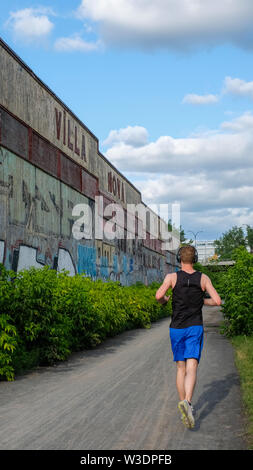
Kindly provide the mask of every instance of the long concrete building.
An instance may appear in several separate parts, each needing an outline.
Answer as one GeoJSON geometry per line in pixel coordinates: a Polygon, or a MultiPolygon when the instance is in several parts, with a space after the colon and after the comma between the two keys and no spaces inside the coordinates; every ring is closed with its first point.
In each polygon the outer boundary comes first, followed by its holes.
{"type": "Polygon", "coordinates": [[[175,252],[163,249],[162,225],[166,223],[143,203],[140,191],[100,152],[98,139],[73,113],[32,71],[9,47],[4,41],[0,40],[0,263],[17,272],[31,266],[40,267],[46,264],[59,271],[66,269],[70,274],[85,273],[93,278],[119,280],[124,286],[140,281],[148,284],[153,281],[162,281],[166,273],[177,270],[175,252]],[[122,236],[111,239],[100,233],[96,226],[98,221],[103,230],[112,220],[112,214],[106,212],[106,208],[112,203],[118,203],[123,209],[122,236]],[[133,212],[132,235],[129,239],[125,217],[128,204],[141,205],[150,213],[144,226],[145,237],[140,239],[138,230],[143,222],[138,212],[133,212]],[[150,220],[157,217],[158,227],[157,237],[152,237],[150,220]],[[81,236],[74,236],[74,229],[78,219],[81,236]],[[78,211],[81,207],[87,207],[85,212],[78,211]]]}

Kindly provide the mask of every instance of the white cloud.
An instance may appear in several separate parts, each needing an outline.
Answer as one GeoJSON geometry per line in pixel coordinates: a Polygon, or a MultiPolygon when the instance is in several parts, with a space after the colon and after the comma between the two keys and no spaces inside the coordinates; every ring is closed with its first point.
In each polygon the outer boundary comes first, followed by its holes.
{"type": "Polygon", "coordinates": [[[202,240],[207,239],[217,239],[225,232],[235,225],[242,226],[245,224],[253,225],[253,210],[241,207],[238,209],[234,208],[216,209],[205,210],[200,212],[188,211],[187,212],[181,211],[181,222],[186,231],[186,236],[192,237],[192,233],[187,233],[187,229],[196,232],[203,229],[203,233],[199,234],[197,238],[202,240]]]}
{"type": "Polygon", "coordinates": [[[202,95],[198,94],[186,94],[181,102],[183,103],[195,105],[204,105],[217,103],[223,96],[225,94],[229,94],[236,95],[240,97],[247,97],[253,99],[253,81],[247,82],[241,79],[237,78],[233,78],[228,76],[224,79],[223,88],[219,95],[215,94],[206,94],[202,95]]]}
{"type": "Polygon", "coordinates": [[[187,94],[183,99],[183,103],[191,104],[196,105],[201,105],[212,104],[217,103],[219,99],[217,95],[211,94],[202,95],[194,94],[187,94]]]}
{"type": "Polygon", "coordinates": [[[171,136],[162,136],[153,142],[147,142],[140,146],[131,145],[127,137],[131,134],[130,126],[113,134],[116,138],[107,139],[111,146],[106,153],[107,158],[129,178],[142,193],[143,201],[148,204],[170,204],[176,201],[180,203],[181,207],[183,226],[193,230],[203,226],[211,232],[222,232],[236,224],[249,223],[253,224],[253,162],[252,158],[253,138],[253,115],[250,111],[232,120],[222,123],[219,129],[192,137],[177,139],[171,136]]]}
{"type": "Polygon", "coordinates": [[[52,9],[40,8],[36,9],[30,8],[24,8],[26,9],[19,10],[15,12],[10,12],[10,16],[8,22],[7,20],[7,25],[11,27],[16,37],[29,41],[37,40],[48,36],[54,27],[53,23],[49,20],[48,15],[53,14],[52,9]]]}
{"type": "Polygon", "coordinates": [[[253,132],[253,115],[251,111],[247,111],[249,112],[246,112],[242,115],[230,121],[225,121],[227,122],[222,123],[221,127],[223,130],[227,130],[239,132],[250,130],[253,132]]]}
{"type": "Polygon", "coordinates": [[[77,34],[70,37],[64,37],[58,38],[55,42],[54,47],[57,51],[70,52],[74,51],[87,52],[98,50],[101,46],[101,42],[100,41],[94,42],[88,42],[84,40],[83,39],[80,35],[77,34]]]}
{"type": "Polygon", "coordinates": [[[123,142],[125,145],[129,145],[133,147],[139,147],[147,144],[148,140],[148,134],[147,130],[143,127],[139,126],[129,126],[123,129],[115,130],[110,131],[109,135],[103,143],[104,146],[117,145],[123,142]]]}
{"type": "Polygon", "coordinates": [[[253,176],[253,168],[245,170],[240,170],[240,176],[235,170],[234,175],[235,180],[230,179],[231,175],[230,172],[223,171],[216,174],[208,174],[208,172],[198,172],[194,175],[189,174],[175,175],[166,174],[162,175],[152,175],[152,177],[147,177],[146,181],[136,179],[134,182],[135,186],[141,191],[143,201],[147,204],[166,204],[170,205],[175,202],[180,203],[180,211],[181,223],[185,230],[205,230],[200,236],[205,239],[209,233],[212,238],[216,238],[216,234],[224,232],[234,225],[248,224],[253,225],[253,209],[252,205],[253,195],[253,188],[251,183],[253,176]],[[237,179],[242,176],[241,184],[237,179]],[[227,185],[223,185],[225,177],[227,185]],[[238,184],[234,187],[234,181],[238,184]]]}
{"type": "MultiPolygon", "coordinates": [[[[186,175],[182,178],[175,175],[166,174],[150,178],[143,182],[138,183],[138,187],[141,189],[143,198],[150,203],[158,202],[167,203],[175,200],[179,201],[184,211],[192,211],[199,212],[207,210],[216,210],[232,208],[243,208],[248,206],[253,197],[253,188],[251,184],[234,187],[223,187],[221,178],[213,177],[208,178],[204,171],[193,175],[186,175]]],[[[251,178],[253,173],[251,169],[251,178]]]]}
{"type": "Polygon", "coordinates": [[[91,20],[99,24],[100,32],[105,43],[118,45],[137,46],[144,48],[158,48],[163,47],[175,49],[189,49],[193,46],[214,45],[230,42],[245,47],[253,47],[252,23],[253,19],[253,4],[252,0],[210,0],[89,0],[82,0],[78,12],[80,18],[91,20]]]}
{"type": "Polygon", "coordinates": [[[253,148],[253,133],[249,132],[223,133],[218,130],[216,133],[206,133],[202,136],[181,138],[174,138],[170,136],[161,136],[155,141],[139,147],[135,147],[122,141],[115,144],[107,150],[106,155],[112,162],[116,166],[122,171],[133,171],[162,173],[163,171],[167,171],[178,174],[204,169],[212,172],[217,166],[221,169],[243,167],[250,167],[252,163],[251,149],[253,148]]]}
{"type": "Polygon", "coordinates": [[[249,82],[247,82],[241,79],[237,78],[226,77],[224,83],[224,93],[228,93],[240,96],[249,97],[253,100],[253,81],[249,82]]]}

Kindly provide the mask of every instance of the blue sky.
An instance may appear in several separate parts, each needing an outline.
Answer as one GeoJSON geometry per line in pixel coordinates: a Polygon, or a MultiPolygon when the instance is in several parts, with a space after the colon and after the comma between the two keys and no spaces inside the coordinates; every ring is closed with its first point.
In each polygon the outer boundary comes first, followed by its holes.
{"type": "Polygon", "coordinates": [[[37,2],[24,0],[6,2],[0,7],[0,35],[51,89],[68,105],[99,139],[101,151],[142,191],[144,203],[152,204],[180,202],[181,208],[181,222],[185,230],[202,231],[201,239],[217,238],[234,225],[253,224],[252,190],[253,170],[252,148],[253,140],[253,33],[253,2],[246,0],[225,0],[221,3],[216,0],[129,0],[51,0],[37,2]]]}

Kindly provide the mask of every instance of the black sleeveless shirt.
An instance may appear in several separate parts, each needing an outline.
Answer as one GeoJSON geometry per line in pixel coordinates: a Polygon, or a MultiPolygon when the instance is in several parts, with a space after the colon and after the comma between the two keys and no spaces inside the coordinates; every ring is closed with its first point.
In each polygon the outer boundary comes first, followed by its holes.
{"type": "Polygon", "coordinates": [[[177,280],[173,290],[172,301],[172,320],[170,326],[172,328],[184,328],[199,325],[203,325],[202,309],[204,302],[204,292],[201,287],[201,272],[197,271],[191,274],[181,270],[177,272],[177,280]]]}

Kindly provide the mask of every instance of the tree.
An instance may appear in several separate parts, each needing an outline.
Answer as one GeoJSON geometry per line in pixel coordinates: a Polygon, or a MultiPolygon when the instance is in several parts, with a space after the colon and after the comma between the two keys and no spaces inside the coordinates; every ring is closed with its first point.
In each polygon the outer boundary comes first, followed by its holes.
{"type": "Polygon", "coordinates": [[[250,252],[253,253],[253,227],[250,227],[250,225],[247,225],[247,233],[246,240],[248,245],[250,249],[250,252]]]}
{"type": "MultiPolygon", "coordinates": [[[[187,243],[185,243],[187,239],[185,236],[185,232],[181,225],[180,226],[180,244],[183,245],[187,243]]],[[[172,232],[172,224],[171,219],[169,219],[168,224],[168,231],[171,232],[172,232]]],[[[193,240],[191,240],[186,244],[192,244],[193,242],[193,240]]],[[[178,232],[175,228],[173,229],[177,232],[178,232]]]]}
{"type": "Polygon", "coordinates": [[[233,226],[232,229],[228,230],[227,232],[223,233],[219,240],[215,240],[214,245],[215,243],[215,251],[218,256],[220,260],[229,260],[233,259],[233,251],[237,248],[241,246],[246,247],[246,241],[244,235],[243,229],[237,226],[233,226]]]}

